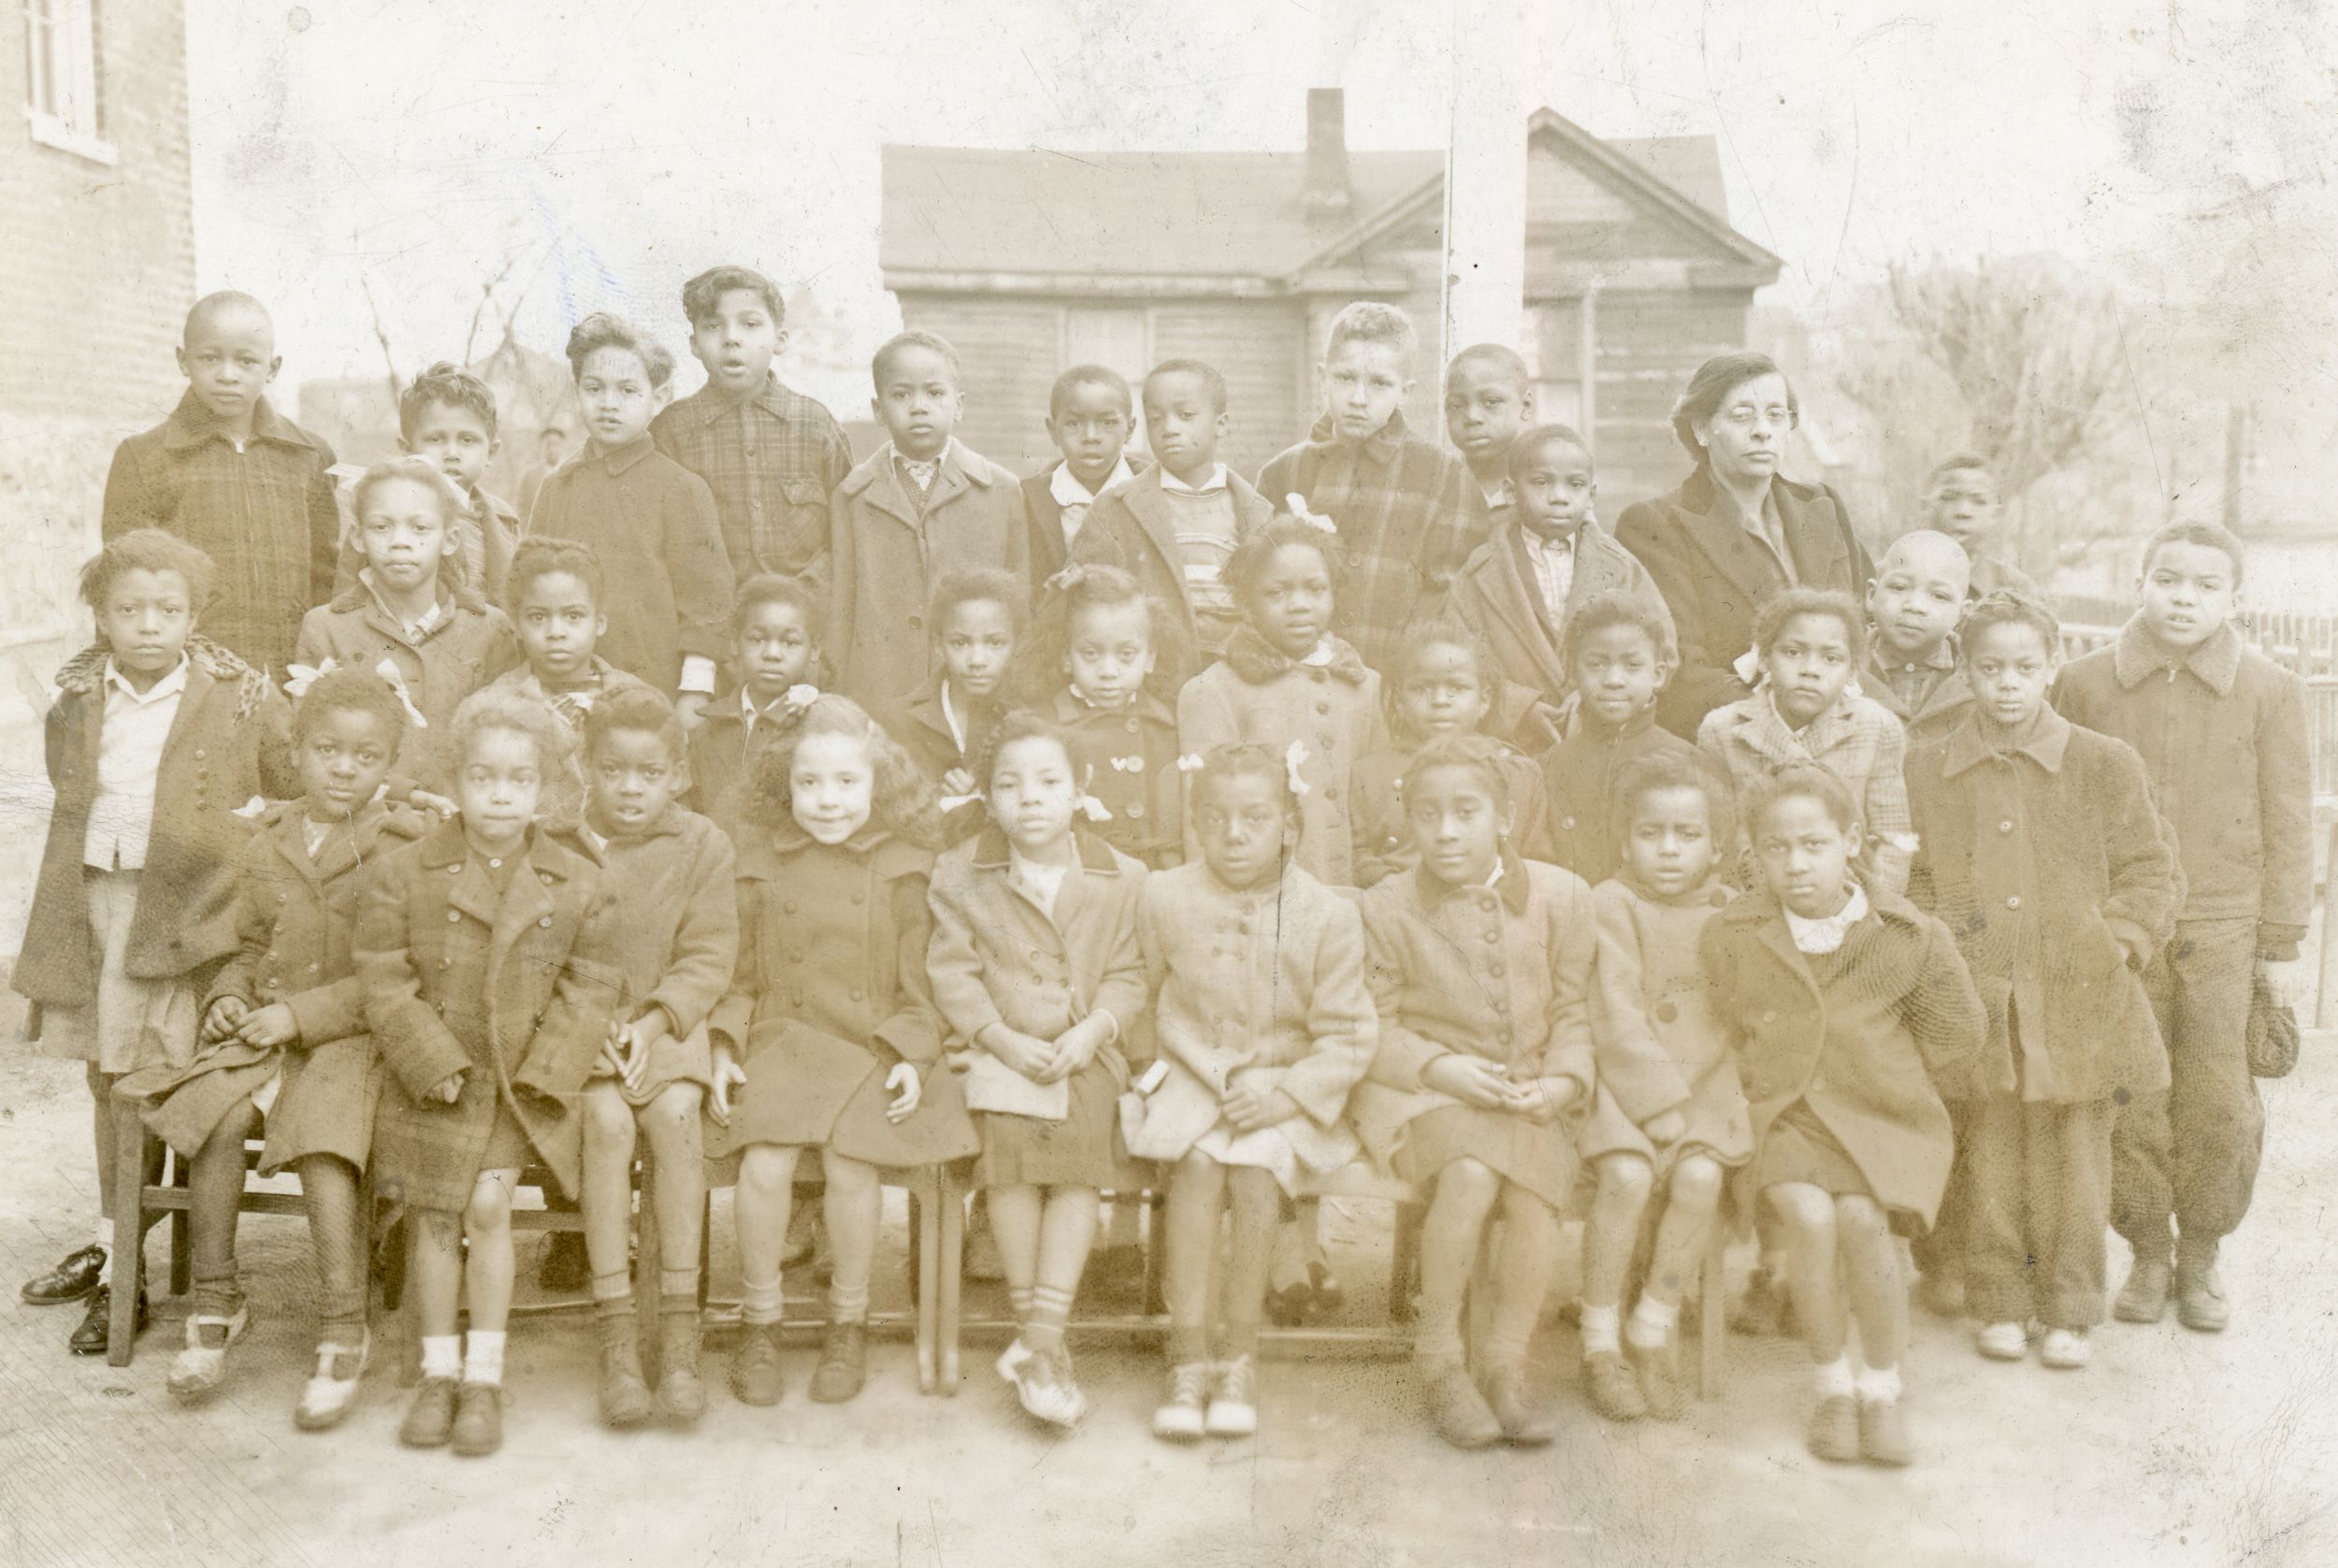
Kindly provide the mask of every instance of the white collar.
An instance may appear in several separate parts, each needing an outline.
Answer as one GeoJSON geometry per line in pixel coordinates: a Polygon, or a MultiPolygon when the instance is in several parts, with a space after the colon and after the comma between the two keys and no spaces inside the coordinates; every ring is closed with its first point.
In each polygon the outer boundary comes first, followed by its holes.
{"type": "Polygon", "coordinates": [[[1199,486],[1189,485],[1162,467],[1161,473],[1161,482],[1163,489],[1191,496],[1202,496],[1217,494],[1229,489],[1228,470],[1224,463],[1214,464],[1210,476],[1199,486]]]}
{"type": "Polygon", "coordinates": [[[965,749],[967,737],[964,719],[958,713],[952,701],[949,682],[945,676],[940,683],[939,699],[945,721],[962,756],[965,749]]]}
{"type": "Polygon", "coordinates": [[[158,679],[143,692],[138,691],[122,673],[109,654],[106,666],[106,684],[128,696],[135,703],[142,706],[181,694],[185,689],[191,666],[188,656],[182,652],[180,660],[172,669],[158,679]]]}
{"type": "Polygon", "coordinates": [[[426,632],[437,625],[444,613],[443,591],[435,594],[432,603],[420,616],[411,621],[403,620],[386,601],[369,567],[360,568],[356,574],[359,581],[368,591],[375,606],[390,620],[410,634],[426,632]]]}
{"type": "Polygon", "coordinates": [[[1869,913],[1869,901],[1862,886],[1854,881],[1850,897],[1841,910],[1830,916],[1808,918],[1795,914],[1789,908],[1783,911],[1797,950],[1808,955],[1832,954],[1840,949],[1850,928],[1869,913]]]}
{"type": "Polygon", "coordinates": [[[1320,640],[1316,647],[1296,662],[1303,666],[1321,668],[1329,666],[1335,659],[1335,652],[1328,636],[1320,640]]]}
{"type": "Polygon", "coordinates": [[[1092,492],[1074,475],[1067,462],[1060,462],[1053,470],[1050,480],[1050,493],[1060,506],[1090,506],[1103,492],[1133,478],[1125,454],[1121,454],[1102,487],[1092,492]]]}

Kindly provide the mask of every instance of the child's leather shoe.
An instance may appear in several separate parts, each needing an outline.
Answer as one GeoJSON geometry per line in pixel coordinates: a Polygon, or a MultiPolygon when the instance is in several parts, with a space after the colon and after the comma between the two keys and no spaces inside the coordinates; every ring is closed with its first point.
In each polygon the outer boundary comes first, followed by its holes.
{"type": "Polygon", "coordinates": [[[450,1439],[457,1403],[457,1382],[450,1377],[426,1377],[417,1388],[397,1433],[401,1445],[421,1449],[444,1446],[450,1439]]]}
{"type": "Polygon", "coordinates": [[[1851,1395],[1837,1394],[1822,1397],[1814,1410],[1807,1440],[1808,1450],[1818,1459],[1838,1463],[1855,1462],[1862,1456],[1860,1412],[1851,1395]]]}
{"type": "Polygon", "coordinates": [[[599,1319],[599,1357],[598,1397],[599,1415],[604,1425],[622,1431],[647,1423],[655,1408],[651,1393],[643,1375],[639,1354],[638,1325],[634,1312],[606,1314],[599,1319]]]}
{"type": "Polygon", "coordinates": [[[2164,1318],[2171,1293],[2172,1273],[2169,1259],[2164,1256],[2138,1256],[2114,1302],[2113,1316],[2122,1322],[2155,1325],[2164,1318]]]}
{"type": "Polygon", "coordinates": [[[1546,1404],[1535,1397],[1523,1368],[1512,1364],[1494,1368],[1488,1377],[1483,1390],[1487,1405],[1494,1415],[1504,1439],[1515,1446],[1541,1446],[1555,1440],[1555,1423],[1546,1404]]]}
{"type": "Polygon", "coordinates": [[[1622,1421],[1638,1419],[1649,1413],[1645,1397],[1633,1367],[1616,1351],[1595,1351],[1584,1356],[1583,1377],[1586,1393],[1595,1409],[1609,1419],[1622,1421]]]}
{"type": "Polygon", "coordinates": [[[1858,1456],[1873,1465],[1903,1468],[1912,1461],[1912,1447],[1898,1401],[1860,1401],[1857,1410],[1858,1456]]]}
{"type": "Polygon", "coordinates": [[[700,1372],[702,1333],[701,1318],[694,1299],[686,1298],[688,1305],[661,1308],[658,1324],[657,1374],[655,1401],[659,1418],[673,1425],[696,1422],[705,1413],[707,1398],[700,1372]]]}
{"type": "Polygon", "coordinates": [[[483,1457],[498,1450],[502,1440],[502,1389],[499,1384],[466,1380],[459,1384],[450,1438],[452,1452],[464,1457],[483,1457]]]}
{"type": "Polygon", "coordinates": [[[1452,1446],[1465,1450],[1482,1448],[1501,1440],[1505,1434],[1498,1418],[1457,1356],[1446,1356],[1422,1360],[1421,1371],[1427,1410],[1433,1429],[1452,1446]]]}
{"type": "Polygon", "coordinates": [[[778,1323],[742,1325],[740,1343],[732,1362],[730,1384],[734,1396],[743,1403],[760,1406],[777,1405],[782,1397],[784,1386],[778,1323]]]}
{"type": "Polygon", "coordinates": [[[825,1334],[820,1359],[815,1368],[810,1390],[811,1398],[817,1403],[844,1403],[857,1396],[864,1387],[866,1372],[866,1324],[856,1321],[830,1324],[825,1334]]]}

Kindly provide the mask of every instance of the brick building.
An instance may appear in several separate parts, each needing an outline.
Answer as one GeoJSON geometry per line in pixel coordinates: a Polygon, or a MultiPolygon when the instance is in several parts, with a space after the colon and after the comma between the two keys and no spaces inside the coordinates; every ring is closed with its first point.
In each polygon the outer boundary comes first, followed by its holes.
{"type": "Polygon", "coordinates": [[[0,251],[8,260],[7,309],[0,311],[0,512],[7,537],[0,580],[0,648],[32,660],[34,646],[80,635],[87,623],[74,602],[73,573],[96,544],[103,482],[116,442],[165,415],[184,387],[172,355],[184,312],[195,295],[184,18],[180,0],[20,0],[0,28],[24,63],[0,71],[0,136],[16,141],[0,158],[0,251]]]}
{"type": "MultiPolygon", "coordinates": [[[[1234,422],[1226,460],[1248,472],[1306,431],[1316,408],[1313,372],[1332,314],[1354,298],[1384,299],[1405,307],[1424,331],[1423,364],[1407,416],[1422,432],[1438,430],[1436,326],[1440,318],[1446,156],[1440,151],[1349,151],[1339,92],[1310,91],[1306,151],[1265,153],[1067,153],[892,146],[884,149],[881,266],[908,326],[941,332],[960,351],[967,385],[966,441],[997,460],[1029,472],[1051,458],[1041,421],[1052,378],[1070,364],[1098,360],[1132,376],[1167,356],[1201,356],[1227,374],[1234,422]]],[[[1777,280],[1781,261],[1729,225],[1717,152],[1711,137],[1603,141],[1546,108],[1526,124],[1525,291],[1516,343],[1537,374],[1538,408],[1594,437],[1605,495],[1627,498],[1670,488],[1684,466],[1665,421],[1690,371],[1709,354],[1743,345],[1753,292],[1777,280]]]]}

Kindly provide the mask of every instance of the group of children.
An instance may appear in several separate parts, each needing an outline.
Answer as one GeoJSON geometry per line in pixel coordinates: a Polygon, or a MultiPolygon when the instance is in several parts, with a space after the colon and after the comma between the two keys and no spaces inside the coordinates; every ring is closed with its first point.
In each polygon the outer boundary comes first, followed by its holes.
{"type": "MultiPolygon", "coordinates": [[[[2172,1174],[2115,1216],[2139,1255],[2120,1312],[2222,1326],[2214,1244],[2245,1205],[2176,1089],[2225,1066],[2160,1038],[2170,1014],[2207,1031],[2303,924],[2269,916],[2302,813],[2302,697],[2230,626],[2241,554],[2220,528],[2172,526],[2146,549],[2142,608],[2115,648],[2062,668],[2054,616],[2022,593],[1971,596],[1966,550],[1929,528],[1896,541],[1865,597],[1790,588],[1756,618],[1754,693],[1674,736],[1654,716],[1679,658],[1671,616],[1643,568],[1597,524],[1589,445],[1566,426],[1533,424],[1524,364],[1495,346],[1465,351],[1447,374],[1451,453],[1404,429],[1414,337],[1391,307],[1351,306],[1331,326],[1323,424],[1248,485],[1216,456],[1230,422],[1225,380],[1198,360],[1165,362],[1136,391],[1095,366],[1066,373],[1047,416],[1064,462],[1019,482],[960,444],[957,357],[931,334],[895,337],[872,367],[887,445],[855,466],[831,418],[772,375],[785,315],[768,281],[719,266],[683,293],[706,389],[662,409],[672,361],[634,325],[589,316],[569,341],[588,445],[544,482],[526,527],[479,484],[498,442],[493,396],[463,369],[435,366],[400,400],[407,456],[365,470],[338,522],[321,448],[260,396],[275,365],[266,313],[238,295],[200,301],[186,324],[187,398],[160,432],[125,443],[83,591],[100,637],[61,672],[48,735],[57,800],[17,985],[56,1047],[88,1059],[108,1217],[117,1094],[190,1163],[195,1293],[169,1388],[189,1402],[217,1391],[247,1315],[233,1248],[246,1140],[265,1128],[261,1170],[299,1172],[317,1255],[321,1334],[296,1422],[326,1428],[351,1409],[369,1354],[362,1183],[409,1216],[422,1374],[400,1440],[477,1455],[498,1446],[514,1188],[532,1168],[582,1204],[606,1423],[688,1422],[700,1414],[699,1256],[707,1182],[733,1185],[743,1297],[729,1386],[747,1404],[783,1398],[783,1270],[801,1157],[816,1153],[830,1278],[812,1400],[859,1392],[883,1172],[971,1160],[1019,1331],[997,1368],[1033,1417],[1068,1426],[1086,1409],[1065,1343],[1105,1195],[1163,1188],[1169,1369],[1153,1431],[1173,1442],[1253,1431],[1262,1319],[1338,1298],[1312,1233],[1312,1184],[1362,1157],[1423,1192],[1417,1357],[1429,1420],[1458,1446],[1552,1440],[1525,1368],[1570,1212],[1585,1216],[1580,1317],[1586,1396],[1609,1418],[1681,1416],[1675,1326],[1715,1226],[1735,1216],[1763,1237],[1755,1293],[1787,1308],[1815,1363],[1813,1453],[1904,1465],[1902,1236],[1926,1233],[1927,1290],[1957,1283],[1985,1353],[2079,1366],[2102,1307],[2116,1107],[2159,1109],[2122,1158],[2172,1174]],[[657,1302],[633,1299],[630,1171],[644,1144],[657,1170],[657,1302]],[[1494,1245],[1486,1343],[1464,1356],[1464,1289],[1494,1245]],[[2207,738],[2260,786],[2244,802],[2203,770],[2207,738]]],[[[96,1301],[73,1348],[105,1348],[110,1218],[25,1297],[96,1301]]]]}

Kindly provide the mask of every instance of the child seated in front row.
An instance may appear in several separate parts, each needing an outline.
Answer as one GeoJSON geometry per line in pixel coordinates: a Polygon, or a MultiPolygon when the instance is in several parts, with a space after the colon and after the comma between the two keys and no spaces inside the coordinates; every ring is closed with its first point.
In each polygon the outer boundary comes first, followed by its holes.
{"type": "Polygon", "coordinates": [[[1904,723],[1912,748],[1927,734],[1950,728],[1971,700],[1972,693],[1959,666],[1956,635],[1970,597],[1970,565],[1958,542],[1942,533],[1918,529],[1896,539],[1877,565],[1876,577],[1868,583],[1865,605],[1870,623],[1867,655],[1857,676],[1862,692],[1904,723]]]}
{"type": "Polygon", "coordinates": [[[1894,1230],[1930,1225],[1949,1175],[1953,1138],[1942,1095],[1962,1096],[1985,1036],[1985,1013],[1949,931],[1877,881],[1858,875],[1859,808],[1839,776],[1820,764],[1787,762],[1742,798],[1761,886],[1735,899],[1706,926],[1699,956],[1716,1014],[1727,1022],[1751,1116],[1756,1153],[1739,1179],[1740,1201],[1772,1212],[1785,1236],[1794,1314],[1812,1359],[1817,1393],[1807,1446],[1820,1459],[1900,1466],[1913,1459],[1899,1396],[1908,1305],[1894,1230]],[[1847,1353],[1847,1323],[1856,1323],[1861,1364],[1855,1375],[1847,1353]]]}
{"type": "Polygon", "coordinates": [[[538,819],[546,783],[565,767],[571,740],[563,723],[543,705],[489,690],[466,700],[451,723],[457,814],[379,859],[362,896],[352,952],[377,1049],[392,1081],[382,1093],[372,1154],[377,1194],[409,1208],[412,1223],[411,1278],[421,1334],[422,1380],[398,1432],[401,1444],[475,1456],[493,1452],[501,1443],[503,1359],[514,1271],[510,1212],[522,1168],[541,1163],[570,1196],[581,1187],[579,1099],[613,1025],[620,987],[621,921],[611,876],[590,856],[545,830],[538,819]],[[456,1337],[458,1302],[469,1311],[468,1344],[456,1337]]]}
{"type": "Polygon", "coordinates": [[[413,802],[446,809],[450,761],[440,741],[461,700],[520,663],[521,654],[505,612],[483,600],[457,571],[465,516],[461,495],[430,458],[411,455],[369,467],[354,483],[353,509],[359,567],[354,585],[302,618],[295,660],[311,669],[352,667],[376,672],[388,665],[419,723],[408,727],[389,784],[393,798],[407,800],[421,789],[426,798],[413,802]]]}
{"type": "Polygon", "coordinates": [[[1481,737],[1433,741],[1415,756],[1404,784],[1404,803],[1422,858],[1417,871],[1386,879],[1362,899],[1370,953],[1367,973],[1381,1031],[1378,1051],[1353,1104],[1353,1119],[1366,1145],[1388,1171],[1435,1191],[1422,1229],[1421,1303],[1415,1354],[1430,1422],[1456,1447],[1548,1444],[1555,1433],[1526,1381],[1527,1347],[1556,1263],[1560,1218],[1577,1172],[1572,1129],[1590,1100],[1594,1080],[1590,1007],[1595,946],[1590,890],[1573,872],[1519,857],[1503,842],[1513,819],[1501,752],[1481,737]],[[1464,1364],[1463,1296],[1497,1207],[1505,1228],[1481,1388],[1464,1364]]]}
{"type": "Polygon", "coordinates": [[[980,766],[992,827],[937,861],[930,893],[934,927],[927,958],[934,996],[982,1142],[974,1181],[984,1192],[1018,1330],[997,1367],[1029,1414],[1068,1427],[1086,1411],[1064,1344],[1065,1327],[1096,1232],[1100,1191],[1141,1186],[1117,1156],[1117,1096],[1130,1082],[1119,1043],[1143,1014],[1148,1000],[1136,925],[1144,866],[1075,827],[1079,786],[1066,734],[1038,715],[1021,712],[1007,714],[980,766]]]}
{"type": "Polygon", "coordinates": [[[616,1031],[585,1087],[582,1206],[600,1343],[599,1413],[606,1425],[626,1429],[656,1416],[671,1423],[688,1423],[704,1412],[700,1378],[699,1259],[706,1189],[700,1114],[713,1072],[706,1020],[729,987],[738,952],[738,911],[732,844],[713,821],[678,804],[690,782],[684,736],[672,707],[655,691],[631,689],[597,704],[585,720],[583,748],[590,788],[582,831],[602,860],[616,894],[625,991],[616,1031]],[[628,1257],[632,1214],[630,1173],[639,1135],[647,1135],[656,1174],[646,1200],[655,1207],[660,1264],[655,1399],[640,1364],[637,1311],[628,1257]]]}
{"type": "Polygon", "coordinates": [[[782,1398],[782,1270],[798,1159],[804,1149],[818,1150],[831,1264],[826,1334],[809,1390],[815,1403],[844,1403],[864,1386],[869,1284],[880,1219],[879,1170],[916,1168],[971,1157],[981,1150],[954,1072],[937,1070],[943,1043],[926,973],[931,919],[926,895],[936,827],[931,785],[906,754],[849,698],[828,693],[810,703],[797,727],[759,762],[755,812],[737,839],[740,954],[731,986],[713,1018],[714,1158],[737,1155],[736,1212],[743,1287],[741,1344],[732,1363],[731,1390],[745,1404],[772,1405],[782,1398]]]}
{"type": "MultiPolygon", "coordinates": [[[[1626,771],[1643,760],[1681,761],[1695,755],[1695,747],[1655,724],[1655,704],[1678,663],[1672,624],[1658,597],[1613,590],[1594,596],[1577,609],[1566,631],[1566,663],[1578,703],[1570,731],[1541,758],[1549,858],[1596,886],[1623,867],[1624,827],[1616,786],[1626,771]]],[[[1715,854],[1726,857],[1730,845],[1716,844],[1715,854]]]]}
{"type": "Polygon", "coordinates": [[[2030,1323],[2043,1324],[2041,1359],[2049,1368],[2076,1369],[2088,1359],[2088,1331],[2105,1313],[2105,1233],[2112,1215],[2112,1131],[2118,1107],[2165,1092],[2170,1069],[2141,975],[2173,928],[2180,881],[2142,760],[2127,743],[2074,726],[2045,704],[2059,664],[2060,625],[2042,604],[2002,593],[1980,600],[1970,612],[1962,650],[1974,698],[1960,721],[1910,754],[1908,785],[1920,841],[1909,897],[1952,930],[1988,1010],[1989,1049],[1979,1100],[1955,1107],[1960,1141],[1955,1179],[1963,1185],[1964,1257],[1945,1260],[1961,1278],[1983,1355],[2012,1361],[2027,1355],[2030,1323]]]}
{"type": "Polygon", "coordinates": [[[818,692],[820,607],[815,593],[794,578],[765,572],[739,585],[733,622],[732,663],[740,677],[737,689],[712,701],[689,737],[690,806],[728,831],[736,831],[747,803],[745,794],[759,755],[793,727],[818,692]]]}
{"type": "Polygon", "coordinates": [[[938,786],[942,798],[941,842],[951,845],[979,831],[985,821],[972,763],[985,749],[1007,701],[1009,674],[1028,633],[1028,594],[1017,575],[987,567],[950,573],[936,583],[925,613],[936,662],[931,675],[879,715],[887,731],[938,786]]]}
{"type": "Polygon", "coordinates": [[[1155,870],[1175,865],[1183,857],[1181,787],[1175,712],[1158,692],[1157,638],[1167,612],[1160,601],[1147,595],[1133,575],[1115,567],[1074,565],[1049,581],[1034,640],[1033,674],[1062,679],[1046,710],[1066,736],[1080,790],[1104,812],[1088,829],[1117,849],[1155,870]]]}
{"type": "Polygon", "coordinates": [[[200,1403],[224,1386],[226,1349],[242,1331],[247,1313],[236,1268],[236,1229],[245,1173],[244,1142],[266,1116],[267,1143],[258,1168],[263,1176],[296,1167],[316,1257],[322,1321],[317,1370],[295,1411],[296,1425],[314,1431],[336,1424],[354,1402],[369,1348],[364,1291],[370,1216],[358,1213],[358,1184],[370,1146],[380,1076],[349,952],[360,881],[377,852],[420,835],[422,819],[377,799],[407,722],[397,692],[369,669],[331,670],[310,686],[296,711],[293,741],[302,798],[268,810],[238,860],[235,911],[238,950],[211,981],[205,1002],[201,1056],[154,1086],[146,1123],[188,1161],[195,1285],[185,1346],[173,1364],[167,1388],[181,1403],[200,1403]]]}
{"type": "MultiPolygon", "coordinates": [[[[1815,761],[1840,778],[1858,810],[1863,876],[1896,893],[1904,890],[1914,843],[1909,822],[1904,770],[1905,731],[1887,709],[1848,688],[1866,653],[1866,621],[1856,602],[1845,593],[1801,587],[1787,590],[1763,606],[1755,619],[1753,637],[1761,677],[1754,694],[1707,713],[1699,727],[1698,745],[1731,777],[1739,798],[1751,798],[1772,770],[1789,761],[1815,761]]],[[[1739,851],[1745,853],[1754,823],[1740,812],[1739,851]]],[[[1741,859],[1737,880],[1751,884],[1753,866],[1741,859]]]]}
{"type": "Polygon", "coordinates": [[[1249,1435],[1257,1427],[1255,1356],[1281,1202],[1306,1173],[1335,1171],[1354,1158],[1360,1146],[1344,1115],[1349,1093],[1370,1065],[1376,1036],[1362,925],[1354,905],[1305,870],[1293,836],[1304,837],[1292,770],[1284,754],[1263,744],[1225,744],[1207,753],[1189,784],[1197,855],[1180,867],[1146,879],[1138,926],[1148,979],[1156,993],[1155,1040],[1164,1077],[1123,1112],[1130,1154],[1170,1165],[1165,1296],[1170,1318],[1168,1392],[1153,1417],[1153,1433],[1172,1442],[1249,1435]],[[1221,1206],[1233,1216],[1221,1261],[1219,1235],[1221,1206]]]}
{"type": "MultiPolygon", "coordinates": [[[[1355,885],[1365,887],[1419,863],[1402,798],[1406,774],[1421,747],[1437,741],[1477,734],[1490,726],[1500,680],[1469,627],[1440,620],[1417,628],[1395,675],[1393,743],[1361,759],[1356,774],[1355,885]]],[[[1529,858],[1550,860],[1545,833],[1546,813],[1539,768],[1516,749],[1489,734],[1488,741],[1498,748],[1516,827],[1513,848],[1529,858]]]]}
{"type": "MultiPolygon", "coordinates": [[[[93,1099],[101,1212],[93,1242],[22,1288],[28,1303],[90,1302],[67,1344],[76,1355],[108,1351],[116,1169],[113,1092],[121,1076],[145,1067],[181,1068],[195,1057],[205,978],[236,949],[235,870],[253,826],[238,813],[254,796],[286,794],[286,705],[263,674],[195,631],[214,577],[210,558],[180,539],[150,527],[119,533],[82,569],[79,587],[96,622],[97,642],[65,662],[46,721],[46,766],[55,795],[36,889],[11,985],[34,1004],[32,1031],[51,1054],[84,1060],[93,1099]]],[[[139,1285],[135,1320],[143,1325],[146,1301],[139,1285]]],[[[119,1238],[135,1259],[139,1237],[119,1238]]]]}
{"type": "Polygon", "coordinates": [[[1599,947],[1592,1024],[1597,1055],[1597,1090],[1578,1147],[1598,1178],[1584,1233],[1580,1326],[1585,1386],[1595,1407],[1610,1419],[1681,1418],[1688,1401],[1671,1368],[1675,1326],[1685,1285],[1698,1269],[1718,1209],[1725,1172],[1744,1165],[1754,1152],[1747,1109],[1734,1057],[1698,959],[1704,928],[1730,897],[1717,872],[1724,846],[1734,840],[1728,784],[1684,743],[1680,753],[1651,755],[1631,765],[1615,785],[1623,856],[1617,875],[1593,890],[1599,947]],[[1626,1278],[1652,1197],[1661,1210],[1644,1282],[1627,1324],[1620,1321],[1626,1278]]]}

